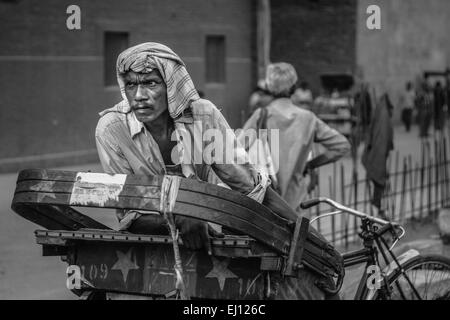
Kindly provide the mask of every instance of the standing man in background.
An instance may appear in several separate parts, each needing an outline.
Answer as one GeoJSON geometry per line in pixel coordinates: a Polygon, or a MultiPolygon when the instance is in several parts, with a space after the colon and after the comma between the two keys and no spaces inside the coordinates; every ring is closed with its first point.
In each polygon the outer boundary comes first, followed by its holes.
{"type": "MultiPolygon", "coordinates": [[[[279,163],[274,163],[277,172],[276,177],[277,182],[276,189],[279,193],[297,213],[301,212],[299,205],[304,200],[308,190],[308,181],[306,177],[314,169],[337,160],[346,154],[350,149],[350,145],[347,139],[341,134],[327,125],[312,112],[296,106],[291,100],[291,96],[295,89],[295,85],[298,79],[297,74],[293,66],[287,63],[275,63],[267,66],[266,77],[266,86],[268,91],[275,99],[265,108],[267,112],[265,126],[268,130],[279,129],[279,155],[272,157],[275,161],[279,159],[279,163]],[[308,158],[312,150],[313,143],[319,143],[325,148],[325,152],[311,159],[308,158]]],[[[249,129],[257,129],[259,120],[263,113],[263,108],[257,109],[244,126],[242,133],[249,129]]],[[[247,145],[243,135],[239,135],[238,139],[247,149],[253,142],[249,140],[247,145]]]]}

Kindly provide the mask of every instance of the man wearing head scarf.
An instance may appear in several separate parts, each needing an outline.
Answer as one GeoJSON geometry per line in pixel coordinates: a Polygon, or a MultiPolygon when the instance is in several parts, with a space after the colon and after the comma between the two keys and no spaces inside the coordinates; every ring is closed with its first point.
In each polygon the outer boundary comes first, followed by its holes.
{"type": "MultiPolygon", "coordinates": [[[[280,216],[291,221],[296,221],[297,216],[294,210],[269,186],[270,181],[264,172],[252,166],[246,159],[246,152],[237,142],[234,134],[218,109],[208,100],[200,99],[183,62],[171,49],[159,43],[144,43],[125,50],[119,56],[117,62],[117,76],[123,99],[120,103],[100,113],[101,117],[96,128],[96,140],[99,156],[105,172],[110,173],[153,175],[177,175],[189,178],[194,178],[213,183],[219,183],[261,202],[280,216]],[[233,162],[221,161],[194,161],[198,150],[205,150],[214,142],[206,141],[196,134],[212,128],[217,129],[233,143],[223,145],[223,155],[231,153],[236,157],[233,162]],[[172,132],[176,138],[174,142],[171,138],[172,132]]],[[[325,299],[325,294],[315,284],[321,277],[306,270],[300,269],[297,278],[291,277],[278,281],[278,294],[275,298],[288,299],[325,299]]],[[[175,222],[184,243],[189,249],[198,249],[204,247],[210,252],[210,235],[217,235],[209,224],[194,219],[175,217],[175,222]]],[[[168,233],[160,215],[147,212],[127,211],[119,211],[118,215],[120,228],[137,233],[168,233]]]]}
{"type": "MultiPolygon", "coordinates": [[[[190,178],[194,178],[228,187],[265,204],[275,212],[287,219],[295,221],[295,214],[272,189],[265,192],[271,181],[264,173],[257,170],[246,160],[246,152],[236,144],[236,137],[223,116],[213,103],[200,97],[181,59],[168,47],[158,43],[150,42],[131,47],[120,54],[117,61],[117,77],[123,100],[111,108],[101,112],[95,135],[98,153],[104,171],[111,174],[174,175],[190,178]],[[214,161],[205,162],[202,151],[210,149],[212,142],[204,139],[200,133],[204,132],[208,129],[215,129],[232,144],[219,144],[223,149],[222,155],[233,154],[236,158],[231,163],[214,157],[214,161]]],[[[154,213],[131,211],[117,211],[120,229],[138,233],[167,233],[162,217],[154,213]]],[[[195,219],[185,218],[176,216],[175,221],[185,245],[192,249],[206,248],[210,252],[210,235],[216,234],[211,225],[195,219]]]]}
{"type": "MultiPolygon", "coordinates": [[[[308,184],[305,176],[316,168],[337,160],[350,150],[350,145],[346,138],[338,132],[331,128],[318,118],[312,112],[296,106],[290,98],[294,90],[298,78],[294,67],[287,63],[275,63],[268,66],[266,72],[266,88],[275,98],[266,108],[267,112],[265,129],[279,129],[279,154],[272,156],[276,172],[276,188],[281,196],[285,199],[288,204],[300,214],[301,210],[299,206],[307,194],[308,184]],[[325,152],[311,159],[310,155],[314,143],[319,143],[325,148],[325,152]]],[[[263,110],[258,108],[244,126],[242,133],[249,129],[256,129],[263,110]]],[[[239,134],[239,140],[247,149],[253,142],[249,140],[243,140],[244,136],[239,134]]]]}

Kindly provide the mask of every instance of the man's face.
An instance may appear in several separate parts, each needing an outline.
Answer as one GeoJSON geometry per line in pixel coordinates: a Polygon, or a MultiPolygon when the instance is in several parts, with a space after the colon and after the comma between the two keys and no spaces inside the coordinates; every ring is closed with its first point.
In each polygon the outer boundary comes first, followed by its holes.
{"type": "Polygon", "coordinates": [[[153,121],[168,109],[167,94],[167,90],[166,85],[161,75],[156,68],[149,73],[138,73],[131,71],[127,72],[123,77],[125,84],[125,93],[130,106],[138,121],[140,121],[144,123],[153,121]]]}

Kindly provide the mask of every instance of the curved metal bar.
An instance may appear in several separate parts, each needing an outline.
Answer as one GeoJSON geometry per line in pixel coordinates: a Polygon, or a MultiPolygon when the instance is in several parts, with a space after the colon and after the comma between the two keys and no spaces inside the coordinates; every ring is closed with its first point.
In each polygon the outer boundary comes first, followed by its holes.
{"type": "Polygon", "coordinates": [[[320,197],[316,199],[310,199],[313,200],[317,200],[319,204],[320,203],[326,203],[331,206],[338,210],[346,212],[354,216],[356,216],[362,219],[364,218],[368,220],[378,224],[383,225],[391,224],[395,226],[398,226],[399,224],[395,222],[391,222],[375,217],[370,216],[364,213],[345,206],[335,201],[328,198],[322,197],[320,197]]]}
{"type": "Polygon", "coordinates": [[[402,226],[396,226],[402,230],[402,231],[401,235],[397,237],[397,238],[393,243],[389,249],[391,251],[401,238],[405,235],[406,231],[402,226]]]}
{"type": "Polygon", "coordinates": [[[330,216],[341,214],[344,212],[340,210],[337,211],[335,211],[323,214],[320,215],[311,220],[310,223],[311,224],[317,220],[330,216]]]}
{"type": "Polygon", "coordinates": [[[320,203],[325,203],[339,210],[320,215],[310,221],[310,225],[317,220],[326,217],[344,213],[345,212],[358,217],[362,219],[364,218],[375,223],[383,225],[391,224],[393,226],[399,228],[403,232],[399,235],[388,250],[392,250],[401,238],[405,235],[406,231],[401,225],[396,222],[392,222],[382,219],[370,216],[364,213],[345,206],[335,201],[324,197],[320,197],[316,199],[310,199],[312,200],[316,200],[320,203]]]}

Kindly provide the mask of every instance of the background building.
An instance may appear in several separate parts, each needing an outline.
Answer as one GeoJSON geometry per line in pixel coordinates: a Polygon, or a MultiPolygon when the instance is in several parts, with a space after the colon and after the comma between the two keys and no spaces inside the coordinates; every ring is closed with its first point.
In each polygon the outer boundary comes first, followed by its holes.
{"type": "MultiPolygon", "coordinates": [[[[398,105],[399,93],[403,91],[408,80],[414,82],[426,71],[443,71],[450,66],[450,42],[448,36],[450,29],[450,1],[444,0],[431,0],[427,1],[415,0],[358,0],[356,55],[357,63],[366,81],[370,83],[377,93],[388,92],[392,98],[394,104],[398,105]],[[379,6],[381,10],[381,30],[369,30],[366,26],[366,9],[371,3],[379,6]]],[[[399,120],[400,106],[395,111],[395,118],[399,120]]]]}
{"type": "Polygon", "coordinates": [[[356,22],[357,0],[341,0],[337,1],[329,0],[282,0],[280,1],[271,1],[272,28],[271,61],[286,61],[294,65],[301,80],[305,80],[309,82],[314,93],[319,95],[321,86],[319,77],[321,73],[353,73],[356,66],[356,22]]]}
{"type": "MultiPolygon", "coordinates": [[[[362,76],[377,96],[384,92],[389,92],[394,104],[398,105],[398,97],[406,82],[414,80],[426,70],[444,71],[450,64],[450,43],[448,39],[450,4],[449,0],[276,0],[111,0],[107,1],[15,0],[0,0],[0,88],[0,171],[14,171],[22,168],[55,166],[61,164],[74,164],[98,160],[93,136],[98,117],[97,113],[119,101],[120,97],[114,69],[117,55],[126,47],[146,41],[162,42],[174,49],[184,59],[197,87],[220,108],[232,127],[237,128],[245,122],[248,98],[268,61],[288,61],[296,67],[301,80],[309,81],[314,94],[320,94],[320,73],[350,73],[362,76]],[[81,30],[70,30],[66,27],[67,7],[76,3],[81,9],[81,30]],[[369,30],[366,25],[368,5],[377,4],[381,10],[381,30],[369,30]]],[[[400,108],[396,108],[395,119],[399,118],[400,108]]]]}
{"type": "Polygon", "coordinates": [[[252,86],[254,73],[253,59],[254,49],[253,31],[255,2],[250,0],[191,0],[187,1],[161,0],[62,1],[58,0],[0,0],[0,84],[2,92],[0,99],[0,171],[7,171],[30,167],[97,161],[94,138],[95,126],[98,120],[98,112],[115,104],[120,98],[115,72],[115,63],[118,53],[129,46],[148,41],[162,42],[170,47],[183,58],[198,89],[202,91],[220,107],[232,126],[238,127],[242,120],[241,110],[245,109],[252,86]],[[67,7],[76,3],[81,9],[81,30],[70,30],[66,27],[67,7]]]}

